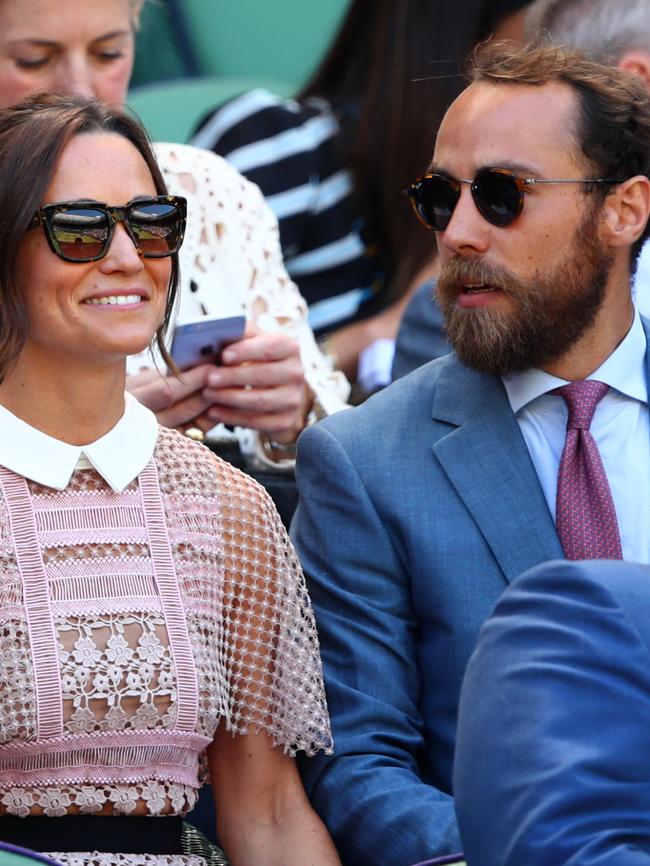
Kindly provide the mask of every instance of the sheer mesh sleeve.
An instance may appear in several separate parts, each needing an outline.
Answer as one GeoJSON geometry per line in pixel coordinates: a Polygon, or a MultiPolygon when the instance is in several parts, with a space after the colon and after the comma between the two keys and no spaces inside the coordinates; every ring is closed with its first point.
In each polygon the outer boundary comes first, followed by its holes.
{"type": "Polygon", "coordinates": [[[310,755],[322,749],[331,752],[332,740],[323,684],[316,627],[300,564],[273,504],[265,490],[249,477],[213,456],[220,494],[220,525],[223,547],[223,586],[221,592],[221,624],[216,637],[219,666],[225,675],[223,710],[227,730],[244,735],[251,728],[265,731],[291,755],[300,749],[310,755]]]}

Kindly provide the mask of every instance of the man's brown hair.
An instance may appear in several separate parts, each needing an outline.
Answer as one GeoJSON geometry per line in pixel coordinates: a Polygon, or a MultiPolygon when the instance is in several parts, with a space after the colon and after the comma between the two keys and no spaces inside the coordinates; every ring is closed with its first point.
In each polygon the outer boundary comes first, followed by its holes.
{"type": "MultiPolygon", "coordinates": [[[[650,176],[650,95],[639,78],[615,67],[601,64],[564,47],[550,45],[517,47],[499,42],[482,44],[474,53],[469,75],[472,81],[514,85],[521,84],[539,86],[553,82],[565,83],[575,93],[578,110],[575,119],[574,135],[578,151],[586,162],[587,177],[622,180],[638,175],[650,176]]],[[[633,264],[650,230],[650,223],[632,249],[633,264]]],[[[595,185],[584,189],[604,198],[612,189],[606,185],[595,185]]]]}

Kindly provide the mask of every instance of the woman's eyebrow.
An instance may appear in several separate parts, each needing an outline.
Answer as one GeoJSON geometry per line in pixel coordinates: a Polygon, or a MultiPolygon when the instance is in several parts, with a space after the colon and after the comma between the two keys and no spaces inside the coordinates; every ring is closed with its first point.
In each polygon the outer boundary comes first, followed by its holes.
{"type": "Polygon", "coordinates": [[[27,44],[39,47],[51,47],[60,44],[54,40],[41,39],[41,38],[24,37],[22,38],[11,40],[7,45],[22,45],[27,44]]]}
{"type": "MultiPolygon", "coordinates": [[[[7,44],[14,45],[27,44],[39,47],[52,47],[62,44],[55,40],[25,36],[27,37],[12,40],[7,44]]],[[[125,29],[121,29],[108,32],[96,37],[92,40],[92,44],[130,35],[130,31],[125,29]]]]}
{"type": "Polygon", "coordinates": [[[132,31],[125,29],[111,31],[103,35],[99,36],[92,40],[92,43],[101,42],[120,37],[130,36],[132,31]]]}

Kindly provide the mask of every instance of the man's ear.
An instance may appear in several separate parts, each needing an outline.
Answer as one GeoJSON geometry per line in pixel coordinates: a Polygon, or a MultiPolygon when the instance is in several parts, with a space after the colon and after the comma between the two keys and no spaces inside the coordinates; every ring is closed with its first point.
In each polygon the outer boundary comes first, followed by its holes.
{"type": "Polygon", "coordinates": [[[643,233],[650,217],[650,181],[645,175],[637,175],[618,184],[605,199],[602,209],[602,229],[605,234],[603,240],[611,247],[631,247],[643,233]]]}
{"type": "Polygon", "coordinates": [[[618,67],[629,72],[636,75],[642,79],[646,87],[650,90],[650,54],[641,50],[629,51],[622,55],[618,62],[618,67]]]}

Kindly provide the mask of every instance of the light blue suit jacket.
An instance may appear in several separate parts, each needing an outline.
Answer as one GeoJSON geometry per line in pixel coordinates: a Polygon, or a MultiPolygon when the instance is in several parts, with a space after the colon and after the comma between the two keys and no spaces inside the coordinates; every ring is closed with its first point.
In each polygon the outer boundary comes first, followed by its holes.
{"type": "Polygon", "coordinates": [[[564,556],[530,456],[500,379],[468,369],[453,354],[426,364],[358,407],[322,421],[300,437],[297,475],[301,499],[291,532],[305,571],[317,618],[336,754],[303,762],[302,773],[311,800],[329,828],[347,866],[405,865],[461,849],[450,792],[456,719],[461,680],[480,627],[509,581],[528,568],[564,556]]]}

